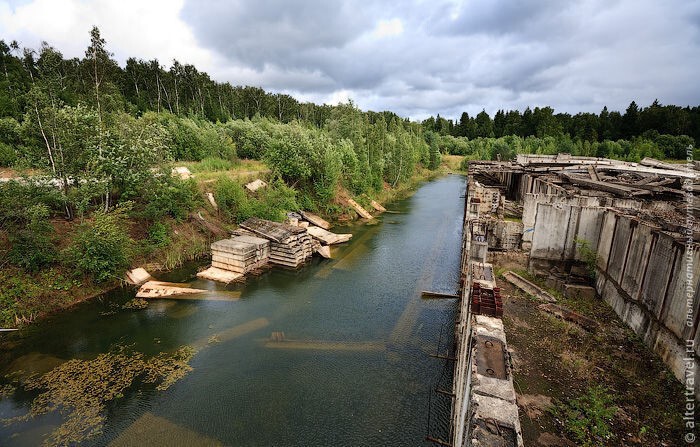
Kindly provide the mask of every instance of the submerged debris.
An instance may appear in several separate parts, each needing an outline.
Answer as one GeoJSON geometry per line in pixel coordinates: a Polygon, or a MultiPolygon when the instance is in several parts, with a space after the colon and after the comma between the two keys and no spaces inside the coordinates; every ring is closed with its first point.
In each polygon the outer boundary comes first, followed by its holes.
{"type": "Polygon", "coordinates": [[[0,387],[0,399],[3,399],[9,397],[13,395],[16,389],[14,385],[10,384],[6,384],[1,386],[0,387]]]}
{"type": "Polygon", "coordinates": [[[156,389],[165,390],[192,370],[189,363],[196,351],[191,347],[185,346],[173,352],[162,353],[154,357],[146,358],[141,352],[128,352],[125,347],[119,347],[113,351],[98,355],[95,359],[85,360],[73,359],[58,366],[42,376],[31,376],[22,384],[24,389],[28,391],[35,390],[41,393],[33,400],[29,414],[3,421],[6,425],[27,420],[51,412],[58,411],[65,416],[64,423],[51,433],[43,444],[48,446],[69,445],[77,444],[101,434],[106,418],[106,406],[108,402],[121,398],[127,390],[136,382],[151,384],[157,384],[156,389]]]}
{"type": "Polygon", "coordinates": [[[123,306],[122,304],[122,309],[127,310],[139,310],[144,309],[148,307],[148,303],[145,299],[139,298],[134,298],[126,302],[123,306]]]}

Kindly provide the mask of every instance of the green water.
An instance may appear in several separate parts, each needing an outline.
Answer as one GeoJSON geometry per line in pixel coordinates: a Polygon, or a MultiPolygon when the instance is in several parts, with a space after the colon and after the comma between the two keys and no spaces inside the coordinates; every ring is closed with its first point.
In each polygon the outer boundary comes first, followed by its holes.
{"type": "MultiPolygon", "coordinates": [[[[422,300],[419,292],[425,289],[454,292],[458,286],[464,179],[459,176],[449,176],[423,185],[412,198],[391,204],[377,224],[352,226],[335,230],[355,234],[351,242],[334,249],[332,260],[315,259],[298,271],[275,269],[237,285],[225,286],[195,278],[195,272],[205,262],[192,263],[169,273],[155,275],[161,280],[191,282],[193,287],[243,292],[239,301],[193,301],[155,300],[144,310],[121,310],[121,304],[133,297],[134,290],[117,290],[16,333],[0,335],[0,372],[3,376],[17,370],[42,372],[69,358],[90,359],[116,345],[126,345],[150,355],[189,344],[205,344],[192,360],[193,371],[164,392],[136,385],[122,398],[109,404],[104,432],[84,445],[109,445],[115,438],[133,445],[143,445],[139,436],[129,437],[135,428],[153,416],[178,430],[165,430],[161,445],[175,445],[193,435],[204,445],[213,440],[233,446],[428,446],[424,439],[430,414],[430,435],[446,438],[450,401],[446,396],[430,393],[436,386],[449,387],[451,365],[431,357],[441,337],[443,354],[450,344],[456,307],[454,300],[422,300]],[[295,344],[267,343],[272,332],[281,332],[295,344]],[[205,343],[213,334],[230,334],[217,343],[205,343]],[[249,328],[247,332],[235,334],[239,327],[249,328]]],[[[0,446],[35,446],[63,421],[58,412],[0,427],[0,446]]],[[[0,402],[0,419],[26,414],[35,394],[23,390],[0,402]]]]}

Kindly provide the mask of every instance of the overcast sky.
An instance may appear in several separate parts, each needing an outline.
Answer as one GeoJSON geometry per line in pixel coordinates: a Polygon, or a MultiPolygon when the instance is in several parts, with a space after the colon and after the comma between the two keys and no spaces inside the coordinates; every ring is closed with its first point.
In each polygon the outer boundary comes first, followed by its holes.
{"type": "Polygon", "coordinates": [[[599,111],[604,106],[623,111],[632,99],[645,106],[657,98],[664,104],[700,105],[700,0],[589,0],[570,2],[551,0],[415,0],[394,1],[272,0],[94,0],[0,0],[0,38],[19,41],[22,46],[37,47],[44,39],[68,56],[83,56],[92,24],[98,26],[116,58],[122,65],[127,57],[157,58],[168,67],[174,57],[209,73],[215,80],[262,87],[267,90],[288,93],[300,99],[334,104],[351,98],[364,110],[390,110],[418,120],[437,113],[457,119],[463,110],[473,114],[485,109],[492,114],[499,108],[510,109],[549,105],[562,112],[599,111]]]}

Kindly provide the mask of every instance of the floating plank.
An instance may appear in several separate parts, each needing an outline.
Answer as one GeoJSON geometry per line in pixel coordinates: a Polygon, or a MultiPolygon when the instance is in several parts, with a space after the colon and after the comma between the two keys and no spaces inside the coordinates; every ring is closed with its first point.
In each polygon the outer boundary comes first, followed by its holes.
{"type": "Polygon", "coordinates": [[[300,211],[301,216],[306,220],[312,224],[325,230],[329,230],[331,227],[330,223],[318,216],[312,213],[305,211],[300,211]]]}
{"type": "Polygon", "coordinates": [[[310,235],[321,242],[327,245],[330,245],[347,242],[352,238],[352,234],[336,234],[328,231],[322,228],[315,226],[309,226],[307,230],[310,235]]]}
{"type": "Polygon", "coordinates": [[[424,298],[439,298],[454,299],[458,299],[460,295],[454,294],[441,292],[429,291],[424,290],[420,295],[424,298]]]}
{"type": "Polygon", "coordinates": [[[222,291],[212,291],[187,287],[189,284],[162,282],[160,281],[150,281],[141,286],[136,296],[138,298],[147,298],[154,299],[158,298],[175,299],[181,299],[223,301],[228,301],[240,298],[240,292],[222,291]]]}
{"type": "Polygon", "coordinates": [[[360,217],[367,219],[371,219],[374,217],[368,212],[354,200],[348,197],[347,202],[357,213],[360,217]]]}
{"type": "Polygon", "coordinates": [[[376,352],[380,352],[385,350],[386,346],[384,342],[369,341],[361,342],[335,341],[309,340],[287,339],[283,332],[273,332],[270,338],[263,343],[266,348],[281,349],[306,350],[331,351],[376,352]]]}
{"type": "Polygon", "coordinates": [[[557,301],[555,297],[538,286],[515,273],[511,271],[508,271],[503,274],[504,279],[533,297],[543,300],[549,303],[553,303],[557,301]]]}
{"type": "Polygon", "coordinates": [[[229,270],[225,270],[213,266],[205,270],[197,273],[197,277],[211,280],[224,283],[229,283],[237,280],[243,277],[243,273],[237,273],[229,270]]]}
{"type": "Polygon", "coordinates": [[[373,208],[377,211],[381,212],[385,212],[386,210],[383,206],[374,200],[371,200],[370,203],[373,208]]]}

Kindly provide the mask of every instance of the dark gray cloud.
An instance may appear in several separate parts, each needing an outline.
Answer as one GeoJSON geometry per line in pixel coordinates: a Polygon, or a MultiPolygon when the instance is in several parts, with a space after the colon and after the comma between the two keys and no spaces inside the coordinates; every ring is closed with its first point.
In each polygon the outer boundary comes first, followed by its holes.
{"type": "Polygon", "coordinates": [[[605,105],[622,110],[633,98],[644,105],[657,98],[663,103],[700,104],[700,92],[694,80],[700,64],[700,1],[670,0],[663,3],[651,0],[589,0],[567,4],[554,0],[511,1],[507,0],[416,0],[411,2],[369,1],[360,3],[347,0],[233,1],[204,2],[188,0],[180,15],[193,30],[199,44],[220,54],[227,64],[219,70],[230,82],[253,84],[322,101],[343,90],[364,109],[388,109],[416,118],[437,113],[456,117],[464,110],[474,114],[484,108],[493,114],[496,109],[548,105],[565,112],[598,111],[605,105]]]}

